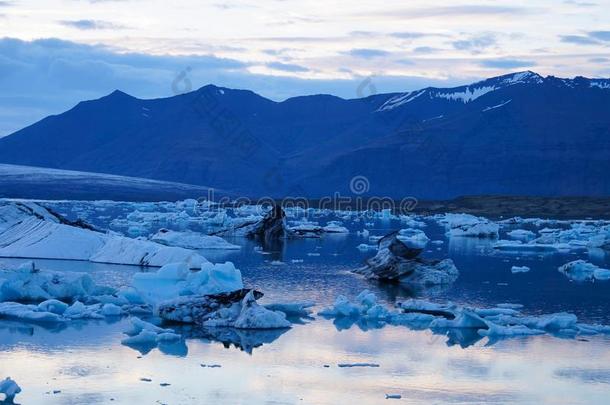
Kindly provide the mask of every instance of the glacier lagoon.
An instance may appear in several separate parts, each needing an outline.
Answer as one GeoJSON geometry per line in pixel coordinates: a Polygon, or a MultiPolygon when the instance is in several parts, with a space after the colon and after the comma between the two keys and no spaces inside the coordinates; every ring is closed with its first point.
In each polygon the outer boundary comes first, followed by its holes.
{"type": "MultiPolygon", "coordinates": [[[[610,325],[609,281],[574,281],[558,271],[558,267],[580,258],[603,268],[610,268],[610,258],[598,247],[545,251],[499,250],[497,239],[447,236],[445,227],[433,218],[417,218],[426,225],[417,224],[430,239],[422,255],[429,258],[452,258],[461,275],[452,285],[429,288],[412,288],[367,280],[351,272],[376,252],[357,250],[359,244],[374,244],[369,236],[382,236],[393,230],[410,228],[401,218],[377,216],[369,218],[326,211],[311,219],[323,224],[339,219],[350,233],[286,241],[264,253],[255,242],[239,237],[227,237],[228,242],[242,246],[239,250],[199,250],[211,262],[231,261],[241,270],[245,285],[264,292],[261,303],[312,300],[316,305],[311,318],[295,322],[290,330],[250,331],[219,335],[203,334],[194,327],[172,327],[186,339],[152,348],[133,348],[120,344],[129,321],[126,317],[101,320],[75,321],[57,328],[6,319],[0,320],[0,377],[11,376],[24,390],[16,397],[16,403],[206,403],[214,401],[224,403],[377,403],[399,397],[402,402],[532,402],[603,403],[610,391],[610,339],[609,335],[579,336],[556,334],[493,339],[470,333],[433,333],[429,330],[357,320],[327,319],[315,313],[331,304],[339,294],[352,299],[365,288],[373,292],[388,307],[411,297],[483,308],[503,303],[522,303],[524,314],[538,315],[564,311],[577,315],[580,322],[610,325]],[[512,266],[529,266],[529,273],[511,273],[512,266]],[[338,367],[342,365],[374,365],[379,367],[338,367]],[[369,237],[357,234],[368,229],[369,237]]],[[[162,227],[200,231],[222,224],[222,215],[204,213],[205,221],[191,220],[200,217],[172,205],[123,203],[49,202],[44,204],[69,218],[79,217],[96,226],[122,232],[133,237],[150,235],[162,227]]],[[[89,273],[96,283],[116,287],[127,285],[140,267],[75,261],[34,259],[38,268],[89,273]]],[[[571,222],[551,222],[500,225],[499,239],[508,239],[508,232],[527,227],[535,231],[556,227],[570,230],[571,222]]],[[[26,259],[0,258],[3,267],[18,266],[26,259]]]]}

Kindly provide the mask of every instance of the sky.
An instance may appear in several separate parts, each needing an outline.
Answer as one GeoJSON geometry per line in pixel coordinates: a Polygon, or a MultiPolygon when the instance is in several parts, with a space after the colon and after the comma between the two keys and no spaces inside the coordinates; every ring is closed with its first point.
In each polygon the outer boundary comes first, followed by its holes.
{"type": "Polygon", "coordinates": [[[167,97],[212,83],[220,86],[249,89],[277,101],[300,95],[326,93],[352,99],[377,93],[409,91],[429,86],[450,87],[509,72],[531,70],[543,75],[610,77],[610,0],[530,0],[526,1],[428,0],[345,1],[281,0],[232,0],[228,1],[168,0],[0,0],[0,136],[7,135],[50,114],[62,113],[82,100],[99,98],[118,88],[139,98],[167,97]]]}

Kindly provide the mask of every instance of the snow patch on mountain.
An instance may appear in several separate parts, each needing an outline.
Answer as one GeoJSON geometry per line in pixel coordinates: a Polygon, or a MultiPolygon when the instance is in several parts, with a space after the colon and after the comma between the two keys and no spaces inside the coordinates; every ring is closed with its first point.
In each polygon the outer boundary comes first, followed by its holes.
{"type": "Polygon", "coordinates": [[[602,89],[610,89],[610,80],[594,80],[589,83],[590,87],[596,87],[602,89]]]}
{"type": "Polygon", "coordinates": [[[385,102],[377,111],[387,111],[409,103],[418,98],[424,94],[428,95],[430,99],[439,98],[446,99],[452,101],[459,101],[466,104],[475,100],[488,93],[510,86],[521,84],[540,84],[544,83],[544,78],[534,72],[526,71],[505,75],[475,83],[467,86],[463,86],[450,89],[443,89],[427,88],[422,90],[405,93],[392,97],[385,102]]]}
{"type": "Polygon", "coordinates": [[[485,112],[502,107],[508,104],[513,100],[511,99],[509,99],[509,100],[500,104],[493,106],[487,107],[482,110],[482,112],[485,112]]]}
{"type": "Polygon", "coordinates": [[[417,91],[405,93],[398,96],[393,97],[386,101],[377,111],[382,111],[391,110],[395,108],[408,103],[419,97],[425,93],[426,93],[427,89],[417,91]]]}

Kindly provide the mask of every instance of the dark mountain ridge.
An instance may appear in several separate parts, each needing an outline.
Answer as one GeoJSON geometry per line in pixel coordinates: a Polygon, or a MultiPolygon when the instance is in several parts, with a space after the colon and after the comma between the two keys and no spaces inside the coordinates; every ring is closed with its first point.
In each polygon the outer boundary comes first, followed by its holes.
{"type": "Polygon", "coordinates": [[[347,99],[326,95],[294,97],[282,102],[271,101],[248,90],[235,90],[209,85],[192,92],[168,98],[142,100],[118,91],[97,100],[82,102],[63,114],[48,117],[0,140],[0,162],[5,163],[133,176],[216,187],[253,197],[295,195],[316,198],[336,192],[351,194],[350,181],[354,176],[364,176],[368,181],[368,195],[438,199],[487,194],[555,196],[582,195],[601,196],[610,194],[610,181],[606,174],[610,168],[610,80],[602,79],[543,77],[530,71],[510,74],[451,89],[428,88],[406,93],[379,94],[360,99],[347,99]]]}

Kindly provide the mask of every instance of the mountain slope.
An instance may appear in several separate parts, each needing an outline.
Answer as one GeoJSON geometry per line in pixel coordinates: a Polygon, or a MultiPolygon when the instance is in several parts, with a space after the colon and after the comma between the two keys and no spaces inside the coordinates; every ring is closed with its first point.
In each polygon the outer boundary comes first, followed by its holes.
{"type": "Polygon", "coordinates": [[[577,78],[571,80],[540,76],[532,72],[519,72],[452,89],[428,88],[413,92],[375,95],[367,98],[347,100],[325,95],[298,97],[276,103],[249,91],[206,86],[194,92],[165,99],[141,100],[117,91],[100,99],[81,103],[66,113],[50,117],[0,140],[0,162],[125,175],[211,186],[250,196],[300,194],[313,198],[337,192],[349,193],[350,178],[360,175],[368,177],[371,194],[400,198],[408,195],[424,199],[448,198],[468,194],[554,195],[610,195],[610,183],[605,175],[610,167],[610,80],[577,78]]]}

